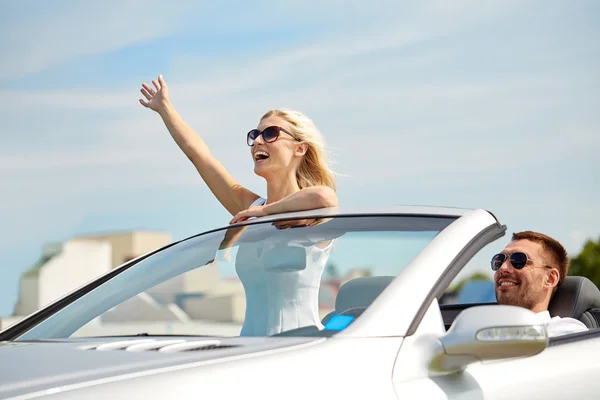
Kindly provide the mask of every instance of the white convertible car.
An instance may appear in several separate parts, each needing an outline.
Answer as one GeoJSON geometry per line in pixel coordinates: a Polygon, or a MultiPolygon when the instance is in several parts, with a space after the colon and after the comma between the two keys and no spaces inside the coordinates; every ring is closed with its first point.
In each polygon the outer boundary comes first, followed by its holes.
{"type": "Polygon", "coordinates": [[[504,247],[506,228],[489,211],[426,207],[398,207],[378,210],[335,208],[269,216],[202,233],[129,261],[0,332],[0,398],[5,399],[319,399],[596,399],[600,397],[600,329],[600,290],[584,277],[569,277],[553,297],[550,314],[580,319],[590,331],[550,339],[531,310],[488,303],[460,304],[442,301],[463,269],[474,263],[488,269],[492,252],[487,246],[504,247]]]}

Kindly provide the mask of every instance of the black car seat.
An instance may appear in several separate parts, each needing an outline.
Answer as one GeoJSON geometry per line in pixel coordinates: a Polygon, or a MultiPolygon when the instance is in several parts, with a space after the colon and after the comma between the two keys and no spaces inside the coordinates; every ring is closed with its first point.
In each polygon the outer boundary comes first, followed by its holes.
{"type": "Polygon", "coordinates": [[[322,323],[325,325],[332,315],[339,315],[345,312],[351,314],[356,317],[357,311],[366,309],[372,302],[395,278],[395,276],[375,276],[369,277],[356,278],[345,283],[341,286],[335,300],[335,309],[323,318],[322,323]]]}
{"type": "Polygon", "coordinates": [[[578,276],[567,276],[565,280],[557,290],[550,302],[548,309],[551,316],[569,317],[577,319],[582,322],[590,329],[595,329],[600,327],[600,289],[586,277],[578,276]]]}

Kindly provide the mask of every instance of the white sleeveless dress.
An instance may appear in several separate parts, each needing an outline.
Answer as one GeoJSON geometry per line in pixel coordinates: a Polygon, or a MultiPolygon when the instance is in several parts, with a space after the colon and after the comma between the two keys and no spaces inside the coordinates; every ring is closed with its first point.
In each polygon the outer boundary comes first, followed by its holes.
{"type": "MultiPolygon", "coordinates": [[[[314,325],[322,329],[321,319],[319,313],[319,292],[321,279],[328,259],[333,247],[333,240],[326,247],[322,249],[314,245],[305,245],[306,251],[306,268],[298,271],[265,270],[261,257],[267,249],[264,244],[244,244],[239,247],[236,258],[236,271],[241,281],[245,291],[246,305],[245,317],[240,336],[267,336],[289,330],[306,326],[314,325]]],[[[266,199],[260,198],[251,205],[265,205],[266,199]]]]}

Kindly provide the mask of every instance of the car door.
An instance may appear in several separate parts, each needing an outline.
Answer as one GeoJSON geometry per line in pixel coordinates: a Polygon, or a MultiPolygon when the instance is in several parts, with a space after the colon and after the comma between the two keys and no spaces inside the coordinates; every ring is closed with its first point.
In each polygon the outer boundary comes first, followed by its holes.
{"type": "MultiPolygon", "coordinates": [[[[463,375],[468,376],[480,389],[485,399],[492,399],[496,400],[507,399],[588,399],[597,398],[600,391],[600,362],[598,358],[600,354],[600,329],[590,332],[567,335],[550,339],[548,347],[538,355],[517,359],[473,364],[464,371],[463,375]]],[[[459,397],[447,397],[453,399],[459,397]]]]}
{"type": "Polygon", "coordinates": [[[528,357],[472,363],[460,372],[445,374],[432,372],[428,367],[430,361],[439,347],[435,346],[436,341],[441,335],[430,330],[406,338],[399,353],[393,376],[396,393],[399,399],[474,400],[478,399],[495,400],[522,399],[589,399],[596,398],[600,392],[600,363],[598,359],[600,352],[600,330],[568,335],[550,339],[547,347],[538,354],[528,357]]]}

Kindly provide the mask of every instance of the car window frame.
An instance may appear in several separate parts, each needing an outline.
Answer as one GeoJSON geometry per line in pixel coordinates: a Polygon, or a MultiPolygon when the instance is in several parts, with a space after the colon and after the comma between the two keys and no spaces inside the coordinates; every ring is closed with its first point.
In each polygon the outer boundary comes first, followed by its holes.
{"type": "Polygon", "coordinates": [[[600,338],[600,328],[592,328],[586,331],[576,332],[557,336],[549,338],[548,344],[547,348],[555,347],[568,344],[580,342],[596,338],[600,338]]]}

